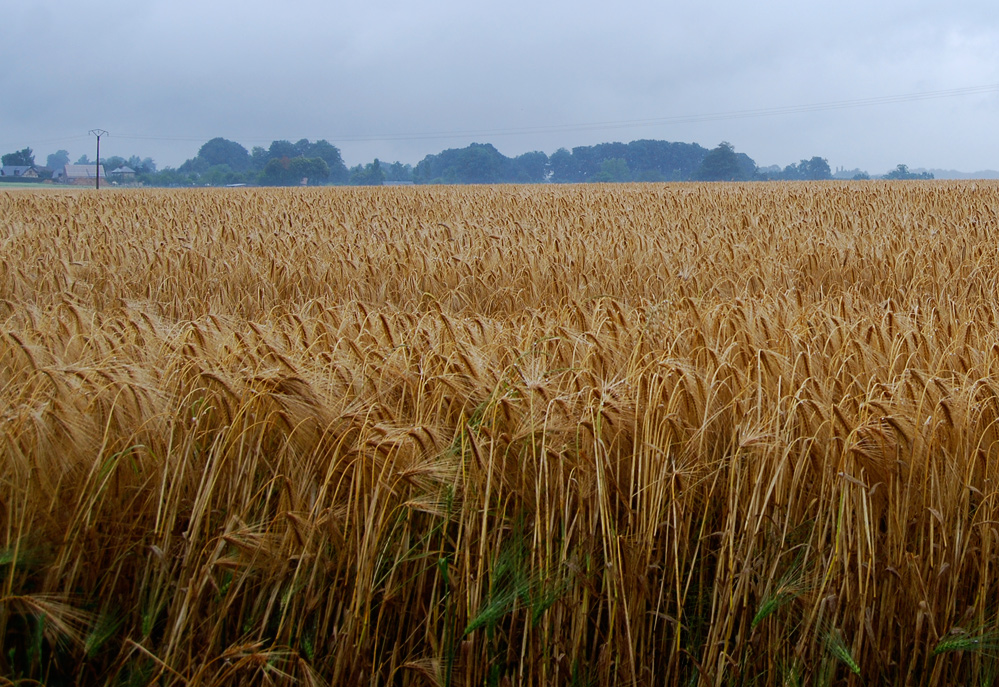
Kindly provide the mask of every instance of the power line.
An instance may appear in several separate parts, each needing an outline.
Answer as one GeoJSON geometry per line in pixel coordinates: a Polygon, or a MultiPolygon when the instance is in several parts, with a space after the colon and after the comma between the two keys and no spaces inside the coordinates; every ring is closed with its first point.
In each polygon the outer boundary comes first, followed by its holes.
{"type": "MultiPolygon", "coordinates": [[[[340,135],[327,137],[334,142],[406,141],[444,139],[475,136],[512,136],[534,134],[618,129],[732,120],[868,107],[883,105],[995,93],[999,92],[999,83],[977,86],[806,104],[638,119],[519,127],[398,133],[340,135]]],[[[115,137],[136,140],[191,142],[205,142],[204,137],[166,137],[122,134],[115,137]]],[[[268,143],[274,139],[260,137],[242,139],[250,143],[268,143]]]]}
{"type": "MultiPolygon", "coordinates": [[[[401,133],[347,134],[325,137],[335,143],[385,141],[410,141],[459,138],[464,137],[495,137],[550,133],[563,133],[663,126],[768,117],[880,106],[893,104],[999,93],[999,83],[976,86],[804,104],[635,119],[484,129],[471,129],[401,133]]],[[[116,134],[116,139],[147,141],[204,143],[205,137],[128,134],[116,134]]],[[[72,136],[33,141],[30,145],[81,140],[86,136],[72,136]]],[[[242,139],[247,142],[265,144],[277,139],[262,137],[242,139]]],[[[6,147],[19,144],[0,144],[6,147]]]]}
{"type": "Polygon", "coordinates": [[[999,83],[989,85],[866,98],[824,102],[801,105],[786,106],[640,119],[512,128],[402,134],[339,136],[335,140],[353,142],[383,140],[415,140],[464,136],[498,136],[613,129],[720,121],[867,107],[924,100],[958,97],[999,92],[999,83]]]}

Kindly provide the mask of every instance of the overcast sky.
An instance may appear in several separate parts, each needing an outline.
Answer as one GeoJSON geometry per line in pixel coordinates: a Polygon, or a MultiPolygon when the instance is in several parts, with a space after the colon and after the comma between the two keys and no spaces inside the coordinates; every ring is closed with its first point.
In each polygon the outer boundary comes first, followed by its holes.
{"type": "Polygon", "coordinates": [[[991,1],[902,0],[633,2],[516,0],[488,3],[449,0],[342,2],[315,0],[99,0],[95,2],[0,0],[0,153],[31,146],[39,163],[57,149],[68,149],[73,160],[95,148],[88,129],[104,128],[101,155],[153,157],[160,167],[177,166],[215,135],[264,148],[274,139],[326,139],[340,148],[348,167],[377,158],[415,164],[426,155],[476,142],[492,143],[505,155],[644,138],[697,143],[709,148],[726,139],[761,165],[786,165],[818,154],[833,166],[882,173],[898,165],[971,171],[999,168],[999,15],[991,1]]]}

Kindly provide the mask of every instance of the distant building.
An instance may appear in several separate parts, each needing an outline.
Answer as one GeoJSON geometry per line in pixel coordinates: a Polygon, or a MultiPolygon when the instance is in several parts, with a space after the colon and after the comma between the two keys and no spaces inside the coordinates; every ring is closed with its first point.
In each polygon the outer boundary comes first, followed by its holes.
{"type": "Polygon", "coordinates": [[[0,167],[0,177],[8,178],[19,177],[17,178],[36,179],[39,177],[39,173],[35,166],[9,165],[0,167]]]}
{"type": "Polygon", "coordinates": [[[61,174],[56,177],[61,182],[74,185],[95,184],[95,176],[99,175],[101,179],[107,179],[103,165],[91,165],[72,164],[65,166],[61,174]]]}
{"type": "Polygon", "coordinates": [[[134,181],[136,177],[136,171],[128,166],[122,166],[111,171],[109,175],[112,181],[122,183],[126,183],[134,181]]]}

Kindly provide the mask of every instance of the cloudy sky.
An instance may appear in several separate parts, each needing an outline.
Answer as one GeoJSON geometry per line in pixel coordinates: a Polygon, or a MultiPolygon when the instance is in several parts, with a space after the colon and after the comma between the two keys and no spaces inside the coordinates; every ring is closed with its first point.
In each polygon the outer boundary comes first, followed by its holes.
{"type": "Polygon", "coordinates": [[[75,158],[95,148],[87,130],[103,127],[102,155],[153,157],[161,167],[179,165],[211,137],[224,136],[249,148],[279,139],[326,139],[340,148],[348,166],[378,159],[416,163],[426,155],[475,142],[492,143],[505,154],[647,138],[715,145],[724,139],[765,167],[822,155],[831,165],[882,173],[898,165],[971,171],[999,168],[999,14],[989,1],[857,0],[661,1],[523,0],[483,3],[453,0],[338,2],[315,0],[99,0],[95,2],[0,0],[0,153],[31,146],[39,162],[60,148],[75,158]]]}

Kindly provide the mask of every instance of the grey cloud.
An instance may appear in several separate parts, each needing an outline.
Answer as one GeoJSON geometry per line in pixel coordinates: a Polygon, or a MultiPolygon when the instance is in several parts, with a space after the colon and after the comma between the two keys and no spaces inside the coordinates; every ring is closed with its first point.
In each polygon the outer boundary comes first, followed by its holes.
{"type": "Polygon", "coordinates": [[[221,135],[252,147],[279,138],[326,138],[340,147],[349,165],[381,158],[416,162],[426,154],[475,141],[491,142],[507,154],[608,141],[655,138],[713,144],[727,139],[762,164],[785,164],[819,154],[833,164],[883,171],[899,163],[967,169],[999,167],[999,145],[991,134],[999,100],[996,93],[769,116],[625,126],[624,122],[859,99],[999,83],[999,21],[987,3],[870,2],[806,3],[778,0],[750,4],[728,0],[698,3],[511,2],[482,5],[454,2],[212,2],[105,2],[100,5],[14,3],[0,32],[0,59],[13,67],[0,72],[0,144],[13,150],[30,144],[40,156],[64,146],[75,156],[87,151],[86,131],[95,125],[109,129],[111,154],[154,156],[161,165],[178,165],[210,137],[221,135]],[[43,46],[32,60],[17,59],[26,49],[43,46]],[[454,134],[437,138],[417,136],[434,132],[454,134]]]}

